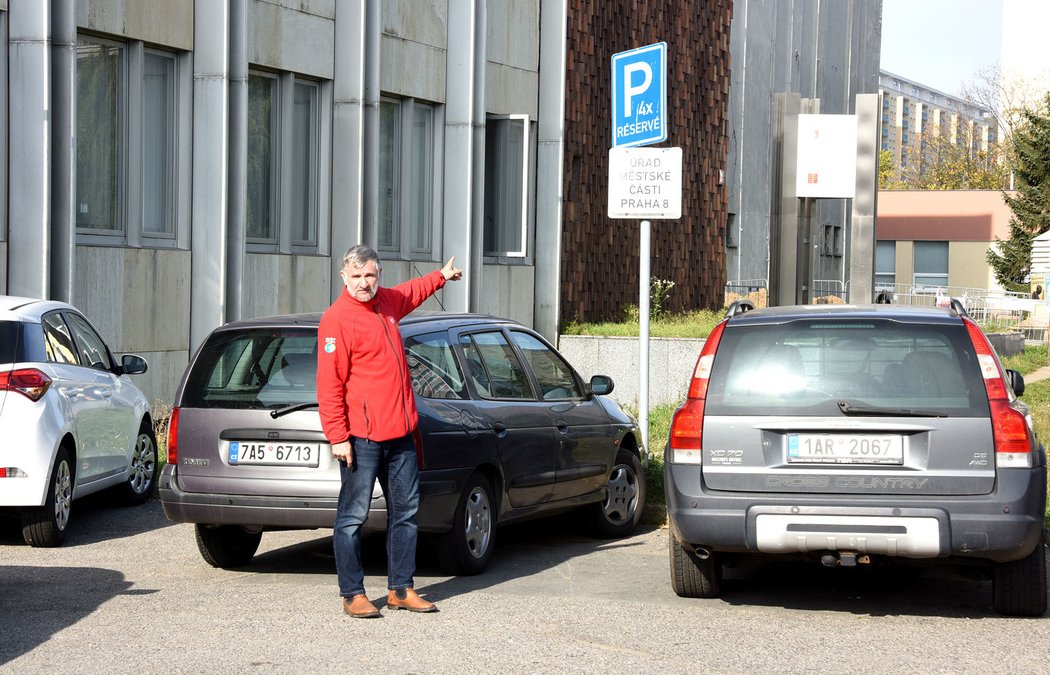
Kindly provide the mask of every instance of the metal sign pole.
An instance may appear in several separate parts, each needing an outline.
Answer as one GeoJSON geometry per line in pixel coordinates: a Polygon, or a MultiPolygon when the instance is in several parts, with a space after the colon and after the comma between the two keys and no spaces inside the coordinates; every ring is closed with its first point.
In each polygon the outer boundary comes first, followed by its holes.
{"type": "Polygon", "coordinates": [[[644,219],[640,224],[639,309],[639,362],[638,417],[643,445],[648,451],[649,421],[649,336],[650,304],[650,240],[651,230],[650,221],[644,219]]]}

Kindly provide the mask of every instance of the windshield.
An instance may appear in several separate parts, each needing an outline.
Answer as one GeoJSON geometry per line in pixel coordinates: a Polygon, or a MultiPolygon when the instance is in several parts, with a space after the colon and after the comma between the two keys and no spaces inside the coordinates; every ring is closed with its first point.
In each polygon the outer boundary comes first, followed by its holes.
{"type": "Polygon", "coordinates": [[[316,329],[293,328],[281,329],[258,329],[239,332],[223,332],[212,336],[204,346],[187,379],[181,403],[183,407],[208,408],[274,408],[303,403],[316,403],[316,329]]]}
{"type": "Polygon", "coordinates": [[[846,402],[846,408],[900,410],[902,415],[924,410],[936,416],[988,416],[988,404],[973,348],[962,325],[905,323],[883,320],[809,320],[782,324],[727,327],[714,360],[707,405],[712,414],[733,415],[843,415],[841,403],[846,402]]]}

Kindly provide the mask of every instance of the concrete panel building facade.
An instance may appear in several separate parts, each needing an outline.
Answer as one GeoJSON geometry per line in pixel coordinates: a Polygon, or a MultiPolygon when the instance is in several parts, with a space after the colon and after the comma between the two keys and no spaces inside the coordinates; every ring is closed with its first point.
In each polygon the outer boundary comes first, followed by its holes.
{"type": "MultiPolygon", "coordinates": [[[[778,208],[773,153],[778,122],[772,100],[779,93],[794,93],[805,99],[819,99],[820,114],[855,114],[856,95],[878,93],[881,10],[880,0],[843,0],[839,2],[815,2],[811,0],[735,0],[731,38],[732,78],[730,87],[728,157],[726,171],[728,213],[725,228],[727,280],[732,288],[746,293],[750,288],[769,287],[772,261],[776,259],[777,233],[772,230],[778,208]]],[[[821,199],[817,203],[808,240],[812,248],[812,278],[841,289],[849,279],[851,207],[846,199],[821,199]]]]}
{"type": "Polygon", "coordinates": [[[211,329],[229,320],[280,313],[323,310],[341,289],[336,267],[346,247],[364,241],[382,253],[385,285],[428,273],[453,255],[467,274],[429,301],[425,308],[489,313],[520,320],[556,340],[559,321],[580,306],[620,305],[619,286],[637,288],[637,279],[623,283],[635,247],[626,239],[609,241],[605,211],[604,164],[609,144],[608,53],[663,39],[670,42],[676,89],[675,142],[686,147],[690,176],[688,230],[665,232],[657,257],[674,260],[690,304],[711,307],[720,301],[724,191],[718,176],[724,165],[730,0],[705,3],[624,2],[601,5],[552,0],[0,0],[0,113],[0,185],[0,293],[69,300],[88,314],[117,352],[145,355],[151,368],[139,381],[151,397],[168,402],[191,354],[211,329]],[[576,284],[581,271],[598,273],[566,294],[563,282],[576,284]],[[659,17],[644,30],[628,17],[659,17]],[[578,181],[574,169],[584,165],[593,181],[578,181]]]}

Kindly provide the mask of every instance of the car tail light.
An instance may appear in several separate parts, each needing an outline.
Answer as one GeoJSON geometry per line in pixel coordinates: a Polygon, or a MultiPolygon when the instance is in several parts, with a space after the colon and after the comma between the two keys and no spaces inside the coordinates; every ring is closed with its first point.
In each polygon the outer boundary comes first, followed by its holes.
{"type": "Polygon", "coordinates": [[[671,424],[669,444],[671,449],[670,461],[674,463],[699,464],[702,460],[702,438],[704,411],[710,376],[717,347],[725,327],[725,320],[714,328],[705,342],[694,371],[686,402],[674,413],[671,424]]]}
{"type": "Polygon", "coordinates": [[[417,458],[417,466],[421,469],[425,468],[424,464],[423,443],[423,439],[420,431],[418,427],[413,432],[413,439],[416,450],[417,458]]]}
{"type": "Polygon", "coordinates": [[[44,395],[52,383],[51,378],[40,370],[33,368],[21,369],[0,373],[0,390],[15,391],[36,402],[44,395]]]}
{"type": "Polygon", "coordinates": [[[997,467],[1010,467],[1031,468],[1033,464],[1031,448],[1032,432],[1027,416],[1011,399],[1005,376],[988,340],[977,324],[970,319],[963,317],[979,363],[989,402],[997,467]]]}
{"type": "Polygon", "coordinates": [[[167,463],[174,466],[177,465],[177,447],[178,427],[180,412],[180,408],[174,407],[169,418],[167,433],[167,463]]]}

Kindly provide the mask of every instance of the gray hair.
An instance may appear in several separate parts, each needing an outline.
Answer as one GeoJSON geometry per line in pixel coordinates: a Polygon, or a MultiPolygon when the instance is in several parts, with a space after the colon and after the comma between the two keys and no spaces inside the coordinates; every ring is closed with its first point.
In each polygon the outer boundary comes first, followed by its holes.
{"type": "Polygon", "coordinates": [[[370,261],[375,261],[377,269],[381,269],[379,254],[372,248],[366,245],[359,244],[350,247],[342,257],[342,267],[339,269],[346,269],[349,264],[355,267],[362,267],[370,261]]]}

